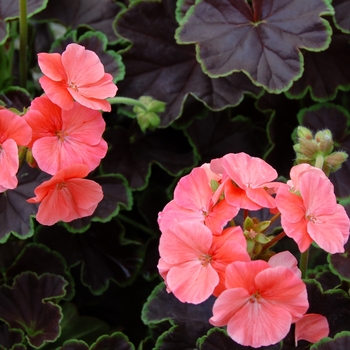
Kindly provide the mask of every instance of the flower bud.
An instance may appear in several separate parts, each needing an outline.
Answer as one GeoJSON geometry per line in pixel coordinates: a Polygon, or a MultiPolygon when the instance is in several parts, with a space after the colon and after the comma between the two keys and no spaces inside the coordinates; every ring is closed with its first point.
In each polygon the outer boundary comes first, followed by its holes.
{"type": "Polygon", "coordinates": [[[338,151],[340,152],[334,152],[331,154],[325,157],[325,162],[329,167],[331,172],[333,172],[339,169],[340,168],[342,163],[345,162],[348,156],[347,153],[338,151]]]}
{"type": "Polygon", "coordinates": [[[311,131],[307,128],[303,126],[298,126],[297,130],[297,134],[298,138],[304,138],[310,140],[314,139],[313,138],[313,135],[311,131]]]}
{"type": "Polygon", "coordinates": [[[33,156],[32,151],[33,150],[28,148],[26,154],[26,161],[30,167],[31,166],[33,168],[38,168],[37,162],[36,161],[33,156]]]}

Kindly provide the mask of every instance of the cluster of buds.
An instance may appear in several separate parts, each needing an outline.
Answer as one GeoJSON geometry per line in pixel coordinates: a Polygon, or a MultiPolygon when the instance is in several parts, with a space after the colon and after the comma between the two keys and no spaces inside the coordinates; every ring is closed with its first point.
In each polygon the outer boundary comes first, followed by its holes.
{"type": "Polygon", "coordinates": [[[331,131],[327,129],[319,131],[314,135],[307,127],[299,126],[297,130],[297,142],[293,147],[296,153],[296,160],[297,164],[306,163],[321,168],[327,176],[340,168],[342,163],[346,161],[348,155],[344,152],[340,151],[333,152],[334,148],[334,143],[331,131]]]}

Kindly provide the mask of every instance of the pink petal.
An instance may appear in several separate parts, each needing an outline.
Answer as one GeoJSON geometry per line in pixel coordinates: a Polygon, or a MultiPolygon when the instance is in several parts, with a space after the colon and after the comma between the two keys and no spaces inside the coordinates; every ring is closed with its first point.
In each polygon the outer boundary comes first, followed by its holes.
{"type": "Polygon", "coordinates": [[[74,43],[68,45],[66,49],[62,55],[62,64],[66,72],[69,83],[74,82],[78,87],[80,86],[88,84],[95,82],[99,80],[103,77],[104,73],[104,68],[99,58],[95,52],[85,49],[85,47],[74,43]]]}
{"type": "Polygon", "coordinates": [[[167,275],[167,286],[180,301],[189,303],[198,304],[209,298],[212,294],[214,289],[219,282],[219,277],[217,273],[210,264],[203,266],[198,259],[197,261],[189,261],[175,266],[170,269],[167,275]]]}
{"type": "Polygon", "coordinates": [[[198,258],[204,254],[208,254],[212,241],[212,233],[205,225],[195,222],[180,222],[175,226],[163,232],[160,238],[159,248],[160,256],[166,263],[174,265],[181,264],[185,262],[192,261],[200,262],[198,258]]]}
{"type": "Polygon", "coordinates": [[[246,190],[246,194],[248,198],[262,207],[271,208],[275,208],[276,206],[275,199],[263,188],[247,188],[246,190]]]}
{"type": "MultiPolygon", "coordinates": [[[[105,100],[90,97],[88,98],[82,95],[78,92],[73,89],[69,88],[68,89],[68,90],[70,94],[74,99],[76,101],[82,105],[89,108],[97,110],[101,110],[103,111],[110,112],[111,110],[111,106],[109,102],[105,100]]],[[[67,109],[69,108],[64,108],[67,109]]]]}
{"type": "Polygon", "coordinates": [[[305,215],[305,207],[302,198],[296,194],[290,192],[288,188],[283,186],[278,189],[275,201],[278,209],[281,213],[282,217],[284,217],[288,222],[292,223],[296,223],[303,219],[305,215]]]}
{"type": "Polygon", "coordinates": [[[65,81],[57,81],[52,80],[46,76],[42,76],[39,80],[41,86],[51,101],[59,106],[63,109],[70,110],[73,106],[74,101],[72,96],[67,89],[67,85],[65,81]]]}
{"type": "Polygon", "coordinates": [[[242,189],[247,189],[248,187],[255,188],[260,186],[261,184],[273,181],[278,175],[275,169],[274,169],[262,159],[250,156],[242,152],[242,153],[233,154],[233,153],[225,155],[222,160],[223,167],[232,180],[242,189]]]}
{"type": "Polygon", "coordinates": [[[280,266],[285,266],[289,268],[295,273],[297,277],[301,278],[301,272],[298,267],[298,262],[294,255],[292,254],[288,251],[283,251],[272,256],[268,261],[269,265],[273,267],[280,266]]]}
{"type": "Polygon", "coordinates": [[[287,335],[289,331],[291,323],[291,318],[289,313],[280,306],[261,299],[259,302],[247,302],[240,310],[239,309],[229,321],[227,327],[227,332],[232,339],[238,343],[245,346],[258,347],[265,346],[277,343],[287,335]]]}
{"type": "Polygon", "coordinates": [[[25,146],[31,141],[32,133],[31,129],[27,123],[26,123],[25,119],[10,111],[6,109],[0,109],[0,144],[4,143],[6,140],[11,139],[15,141],[18,145],[25,146]]]}
{"type": "Polygon", "coordinates": [[[258,273],[255,280],[256,285],[262,298],[286,310],[292,317],[292,322],[294,322],[301,318],[302,316],[307,310],[309,306],[307,295],[306,286],[302,280],[290,269],[284,266],[277,266],[277,267],[266,269],[258,273]]]}
{"type": "Polygon", "coordinates": [[[205,170],[201,168],[194,168],[189,175],[182,177],[178,183],[174,191],[174,199],[177,204],[182,207],[198,212],[209,212],[209,206],[213,193],[210,187],[208,178],[205,170]]]}
{"type": "Polygon", "coordinates": [[[118,89],[116,85],[113,82],[113,78],[111,74],[105,73],[101,79],[97,81],[92,83],[90,81],[87,85],[83,85],[79,86],[78,90],[80,94],[87,98],[104,99],[115,96],[118,89]]]}
{"type": "Polygon", "coordinates": [[[38,56],[38,64],[42,72],[51,80],[57,81],[66,80],[66,74],[63,66],[61,60],[61,55],[57,53],[39,53],[38,56]]]}
{"type": "Polygon", "coordinates": [[[3,191],[0,190],[1,193],[8,189],[12,189],[16,188],[18,181],[16,175],[19,165],[18,154],[18,150],[16,142],[12,139],[8,139],[0,145],[0,184],[3,190],[3,191]]]}
{"type": "Polygon", "coordinates": [[[305,340],[310,342],[315,343],[328,336],[329,334],[329,326],[327,318],[321,315],[317,314],[305,314],[302,318],[295,323],[295,348],[299,340],[305,340]]]}

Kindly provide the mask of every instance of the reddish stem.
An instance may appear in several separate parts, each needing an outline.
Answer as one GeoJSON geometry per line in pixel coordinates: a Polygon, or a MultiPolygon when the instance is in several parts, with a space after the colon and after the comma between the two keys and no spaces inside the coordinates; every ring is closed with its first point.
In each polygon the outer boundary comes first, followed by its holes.
{"type": "Polygon", "coordinates": [[[272,246],[277,242],[282,239],[282,238],[286,236],[285,232],[283,231],[276,236],[269,242],[262,247],[262,253],[264,252],[272,246]]]}

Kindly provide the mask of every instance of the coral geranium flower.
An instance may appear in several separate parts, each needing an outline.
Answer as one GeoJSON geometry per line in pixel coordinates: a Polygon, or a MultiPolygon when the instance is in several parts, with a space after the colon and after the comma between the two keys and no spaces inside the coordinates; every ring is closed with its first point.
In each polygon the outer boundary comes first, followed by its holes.
{"type": "Polygon", "coordinates": [[[103,199],[103,194],[101,186],[92,180],[84,179],[89,173],[88,166],[81,164],[76,164],[61,170],[49,180],[44,182],[34,190],[36,196],[27,200],[30,203],[41,203],[36,216],[37,221],[44,225],[52,225],[59,221],[69,222],[76,219],[92,215],[98,204],[103,199]]]}
{"type": "Polygon", "coordinates": [[[277,343],[285,337],[289,331],[291,324],[299,320],[308,309],[306,286],[293,270],[285,266],[273,266],[261,260],[246,262],[236,261],[226,267],[226,290],[220,294],[213,307],[213,315],[209,322],[215,326],[227,326],[227,332],[232,339],[242,345],[256,347],[265,346],[277,343]]]}
{"type": "Polygon", "coordinates": [[[294,187],[285,186],[281,186],[277,193],[276,198],[277,206],[281,213],[281,223],[286,235],[295,240],[301,252],[305,252],[313,241],[317,243],[321,248],[330,253],[339,253],[344,252],[344,246],[347,241],[349,236],[350,222],[345,210],[341,205],[337,204],[333,186],[330,181],[321,170],[311,167],[303,167],[297,166],[291,172],[291,182],[288,183],[294,187]]]}
{"type": "Polygon", "coordinates": [[[239,208],[231,205],[224,199],[220,199],[216,192],[211,188],[210,183],[211,178],[215,179],[215,174],[212,174],[208,168],[203,166],[199,168],[194,168],[191,173],[181,178],[174,191],[174,200],[167,204],[163,211],[159,214],[159,218],[158,222],[162,231],[175,224],[180,221],[195,221],[203,223],[211,229],[212,233],[217,235],[221,234],[224,227],[238,212],[239,208]]]}
{"type": "Polygon", "coordinates": [[[111,109],[110,103],[104,100],[109,97],[114,97],[117,91],[117,87],[113,82],[113,77],[104,71],[104,67],[99,58],[93,51],[87,50],[82,46],[74,43],[68,45],[66,49],[61,55],[57,53],[38,53],[38,63],[44,75],[39,81],[43,89],[50,99],[63,109],[72,109],[74,100],[87,107],[97,110],[110,111],[111,109]]]}
{"type": "Polygon", "coordinates": [[[252,157],[242,152],[236,154],[232,153],[226,155],[221,159],[222,167],[228,178],[225,179],[225,198],[231,205],[250,210],[258,210],[262,208],[276,208],[275,199],[271,196],[279,186],[280,184],[272,181],[277,178],[277,171],[260,158],[252,157]]]}
{"type": "Polygon", "coordinates": [[[32,139],[29,146],[32,147],[32,153],[40,169],[52,175],[64,168],[73,164],[86,164],[91,172],[94,169],[99,165],[101,160],[106,154],[108,148],[107,144],[102,138],[102,134],[105,129],[105,123],[100,112],[83,106],[75,102],[70,110],[63,110],[58,106],[51,102],[48,97],[44,95],[33,100],[30,109],[24,117],[27,122],[31,127],[33,131],[32,139]]]}
{"type": "Polygon", "coordinates": [[[31,129],[23,118],[6,109],[0,109],[0,192],[4,192],[8,189],[13,189],[17,186],[18,182],[16,175],[19,166],[18,151],[18,146],[25,146],[30,142],[32,133],[31,129]]]}
{"type": "Polygon", "coordinates": [[[160,258],[158,266],[159,271],[165,281],[168,291],[173,293],[181,302],[186,302],[196,304],[203,302],[214,293],[214,295],[219,295],[224,288],[224,283],[226,268],[227,265],[236,260],[245,261],[249,261],[250,258],[246,250],[246,242],[240,227],[235,227],[227,229],[219,236],[214,236],[208,227],[200,223],[188,221],[190,222],[180,222],[176,225],[162,233],[159,246],[160,258]]]}

